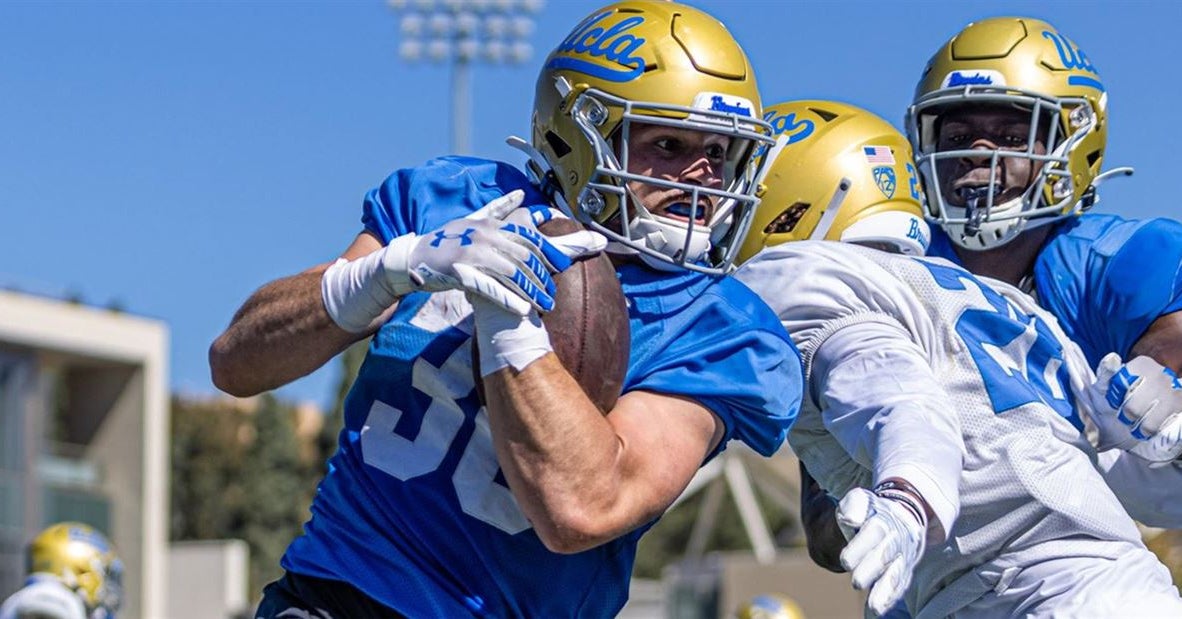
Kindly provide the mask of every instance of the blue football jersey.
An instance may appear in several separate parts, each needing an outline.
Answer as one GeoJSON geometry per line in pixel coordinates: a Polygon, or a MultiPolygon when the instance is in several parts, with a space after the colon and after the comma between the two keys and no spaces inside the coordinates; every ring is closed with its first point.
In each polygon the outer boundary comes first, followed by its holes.
{"type": "MultiPolygon", "coordinates": [[[[1054,314],[1068,336],[1080,346],[1094,368],[1108,352],[1116,352],[1127,359],[1131,348],[1157,318],[1182,309],[1182,223],[1164,218],[1128,220],[1113,215],[1088,213],[1059,223],[1035,261],[1034,282],[1039,303],[1054,314]]],[[[959,263],[949,238],[937,227],[928,253],[959,263]]]]}
{"type": "MultiPolygon", "coordinates": [[[[486,411],[479,403],[472,366],[471,309],[460,291],[405,296],[389,321],[377,332],[345,404],[345,426],[312,507],[312,518],[283,557],[282,566],[295,573],[349,582],[375,599],[410,617],[614,617],[626,600],[637,540],[651,523],[602,546],[576,554],[560,555],[546,549],[519,508],[497,464],[486,411]]],[[[737,439],[768,455],[781,445],[799,407],[802,378],[799,358],[775,316],[751,291],[737,281],[688,272],[662,273],[628,265],[618,271],[629,305],[632,348],[624,392],[640,389],[695,398],[724,420],[727,440],[737,439]]],[[[526,205],[547,203],[521,172],[507,164],[469,158],[445,158],[395,173],[365,198],[364,227],[385,242],[404,233],[425,233],[514,189],[527,190],[526,205]]]]}

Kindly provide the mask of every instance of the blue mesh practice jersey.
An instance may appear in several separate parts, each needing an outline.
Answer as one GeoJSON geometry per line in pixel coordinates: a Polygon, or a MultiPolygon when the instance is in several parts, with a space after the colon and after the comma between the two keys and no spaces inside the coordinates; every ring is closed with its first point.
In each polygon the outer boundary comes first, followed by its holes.
{"type": "MultiPolygon", "coordinates": [[[[1067,335],[1081,347],[1093,368],[1106,353],[1116,352],[1127,360],[1131,348],[1156,318],[1182,309],[1182,223],[1162,218],[1131,220],[1104,214],[1086,214],[1059,223],[1037,258],[1034,270],[1035,290],[1039,303],[1055,315],[1067,335]]],[[[938,227],[934,227],[928,254],[959,262],[949,239],[938,227]]]]}
{"type": "MultiPolygon", "coordinates": [[[[471,364],[471,309],[461,291],[417,293],[404,297],[390,321],[377,332],[345,404],[345,427],[314,502],[304,535],[291,544],[281,564],[291,572],[350,582],[371,597],[411,617],[508,616],[545,617],[614,617],[626,600],[637,541],[647,525],[599,548],[562,556],[548,551],[533,531],[510,492],[496,460],[487,414],[478,401],[471,364]]],[[[726,438],[743,441],[767,456],[781,445],[800,404],[802,373],[799,358],[774,314],[742,283],[686,271],[664,274],[631,265],[618,271],[629,306],[632,347],[624,392],[641,389],[693,398],[715,412],[726,425],[726,438]]],[[[386,243],[399,234],[428,232],[514,189],[526,190],[526,205],[546,202],[519,171],[507,164],[468,158],[441,158],[418,168],[398,171],[366,196],[363,219],[365,228],[386,243]]]]}

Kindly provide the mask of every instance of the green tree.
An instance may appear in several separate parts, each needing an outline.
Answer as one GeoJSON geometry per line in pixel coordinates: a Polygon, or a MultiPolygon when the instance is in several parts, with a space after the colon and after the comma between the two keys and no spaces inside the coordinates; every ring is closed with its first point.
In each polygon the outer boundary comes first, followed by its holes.
{"type": "Polygon", "coordinates": [[[242,508],[243,488],[238,482],[244,453],[241,437],[250,420],[228,402],[194,401],[173,397],[171,409],[171,501],[170,538],[174,540],[203,540],[233,537],[233,524],[242,508]]]}
{"type": "Polygon", "coordinates": [[[308,509],[314,489],[302,473],[306,470],[300,459],[300,445],[295,432],[295,411],[291,406],[282,404],[270,393],[261,396],[259,407],[253,416],[254,439],[244,457],[240,481],[245,494],[238,517],[240,537],[248,543],[251,553],[251,586],[254,591],[281,575],[279,560],[287,546],[300,532],[302,524],[308,517],[308,509]]]}
{"type": "Polygon", "coordinates": [[[279,560],[287,545],[300,533],[315,487],[311,463],[301,459],[294,408],[269,394],[260,397],[255,406],[232,400],[194,401],[174,397],[172,409],[172,466],[170,536],[175,540],[241,539],[247,542],[251,555],[250,591],[257,591],[280,574],[279,560]]]}

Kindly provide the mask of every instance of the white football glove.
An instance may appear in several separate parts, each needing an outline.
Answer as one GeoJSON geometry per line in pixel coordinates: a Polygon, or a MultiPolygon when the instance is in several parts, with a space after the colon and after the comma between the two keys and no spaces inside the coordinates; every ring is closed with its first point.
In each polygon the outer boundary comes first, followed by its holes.
{"type": "Polygon", "coordinates": [[[849,542],[840,555],[841,565],[851,572],[853,585],[857,590],[869,590],[867,605],[876,615],[883,615],[900,601],[910,584],[914,568],[924,551],[927,525],[927,517],[920,499],[911,493],[883,487],[887,484],[880,484],[878,492],[872,492],[863,488],[853,488],[841,500],[837,512],[838,523],[849,542]]]}
{"type": "Polygon", "coordinates": [[[550,274],[567,269],[581,242],[587,252],[594,251],[596,246],[583,232],[563,238],[566,245],[560,247],[553,244],[536,229],[535,225],[552,218],[557,211],[540,205],[519,209],[525,192],[516,190],[490,202],[469,216],[449,222],[438,229],[423,235],[407,234],[394,239],[385,247],[355,261],[339,260],[326,271],[322,280],[322,294],[327,312],[342,329],[360,334],[372,327],[371,323],[399,298],[416,291],[434,292],[456,288],[479,296],[518,316],[525,316],[534,310],[547,311],[552,309],[555,286],[550,274]]]}
{"type": "MultiPolygon", "coordinates": [[[[537,312],[531,310],[524,317],[513,313],[481,296],[469,292],[466,296],[473,307],[480,362],[481,376],[487,376],[509,365],[518,371],[552,350],[548,334],[537,312]]],[[[555,237],[543,237],[551,248],[559,252],[568,265],[574,258],[600,252],[606,248],[607,240],[602,234],[585,230],[555,237]]],[[[554,209],[548,209],[548,217],[566,217],[554,209]]],[[[543,214],[534,210],[534,221],[543,214]]],[[[519,209],[515,215],[519,217],[527,209],[519,209]]]]}
{"type": "Polygon", "coordinates": [[[390,290],[399,297],[414,291],[434,292],[458,288],[479,295],[518,315],[525,315],[531,308],[546,311],[553,308],[554,285],[549,272],[565,270],[571,261],[557,251],[547,247],[548,243],[535,228],[502,221],[523,202],[524,191],[516,190],[490,202],[470,216],[449,222],[438,229],[422,236],[406,235],[396,238],[382,251],[385,280],[390,290]],[[558,264],[549,263],[557,257],[558,264]]]}
{"type": "Polygon", "coordinates": [[[1098,451],[1114,448],[1124,449],[1151,461],[1162,462],[1176,459],[1182,450],[1182,384],[1172,370],[1145,356],[1139,356],[1123,365],[1118,354],[1110,353],[1101,360],[1096,372],[1096,382],[1089,388],[1087,397],[1094,412],[1093,420],[1099,432],[1098,451]]]}

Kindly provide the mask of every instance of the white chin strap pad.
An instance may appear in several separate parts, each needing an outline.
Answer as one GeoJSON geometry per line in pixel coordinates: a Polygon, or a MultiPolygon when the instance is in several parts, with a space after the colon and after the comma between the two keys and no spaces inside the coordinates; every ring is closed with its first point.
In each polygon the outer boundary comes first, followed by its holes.
{"type": "MultiPolygon", "coordinates": [[[[669,258],[676,263],[694,263],[702,261],[711,247],[709,227],[694,225],[692,234],[688,229],[689,223],[651,215],[647,217],[639,217],[631,224],[631,235],[633,239],[643,242],[646,247],[669,258]],[[687,234],[690,238],[688,249],[686,245],[687,234]]],[[[674,265],[642,255],[646,263],[655,268],[663,269],[667,267],[678,268],[674,265]]]]}
{"type": "MultiPolygon", "coordinates": [[[[1000,205],[996,205],[986,214],[994,220],[984,220],[980,223],[978,233],[971,236],[965,236],[965,224],[956,223],[942,224],[943,228],[953,243],[966,249],[980,251],[1002,246],[1015,238],[1023,229],[1026,220],[1021,217],[999,218],[1006,215],[1020,212],[1023,204],[1022,198],[1017,198],[1000,205]]],[[[966,217],[967,208],[945,205],[946,215],[951,218],[962,219],[966,217]]]]}

